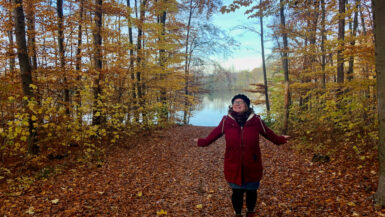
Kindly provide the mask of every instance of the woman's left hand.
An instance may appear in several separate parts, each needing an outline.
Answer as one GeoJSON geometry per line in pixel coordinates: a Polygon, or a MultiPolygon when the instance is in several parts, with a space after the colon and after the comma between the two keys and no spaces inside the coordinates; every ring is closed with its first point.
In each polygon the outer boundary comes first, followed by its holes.
{"type": "Polygon", "coordinates": [[[286,138],[284,139],[288,139],[287,140],[291,138],[289,135],[282,135],[286,138]]]}

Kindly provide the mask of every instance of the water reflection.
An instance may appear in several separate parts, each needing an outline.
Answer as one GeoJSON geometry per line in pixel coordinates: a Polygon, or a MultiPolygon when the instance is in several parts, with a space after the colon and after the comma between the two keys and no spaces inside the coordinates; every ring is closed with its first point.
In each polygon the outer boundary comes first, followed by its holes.
{"type": "MultiPolygon", "coordinates": [[[[259,94],[249,93],[244,93],[240,91],[216,91],[211,93],[205,94],[202,97],[201,104],[197,105],[195,109],[192,113],[192,117],[190,117],[189,124],[200,126],[217,126],[224,115],[226,115],[229,107],[231,104],[231,100],[233,96],[239,93],[242,93],[248,96],[252,101],[260,98],[261,96],[259,94]]],[[[260,113],[264,111],[266,105],[252,105],[256,113],[260,113]]]]}

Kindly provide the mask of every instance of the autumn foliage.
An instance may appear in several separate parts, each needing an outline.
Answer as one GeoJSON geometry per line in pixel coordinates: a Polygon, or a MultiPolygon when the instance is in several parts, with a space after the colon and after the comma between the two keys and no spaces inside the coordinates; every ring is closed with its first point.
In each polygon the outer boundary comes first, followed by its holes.
{"type": "Polygon", "coordinates": [[[270,66],[272,86],[269,90],[272,100],[272,110],[271,114],[276,128],[287,132],[297,138],[299,151],[306,148],[331,154],[337,152],[342,147],[348,147],[359,158],[364,158],[368,155],[375,156],[375,147],[378,140],[377,111],[373,24],[373,15],[370,1],[351,1],[323,0],[311,1],[305,0],[297,1],[290,1],[262,1],[254,3],[250,1],[235,1],[231,5],[221,8],[223,12],[233,11],[240,7],[249,7],[245,14],[253,19],[262,16],[270,18],[272,25],[268,25],[272,33],[268,36],[273,39],[276,55],[274,66],[270,66]],[[283,129],[286,112],[284,104],[284,79],[282,74],[283,68],[284,52],[288,53],[288,63],[289,91],[288,100],[290,104],[289,109],[288,129],[283,129]],[[282,6],[284,10],[285,27],[276,16],[282,6]],[[287,32],[288,48],[284,50],[282,34],[287,32]],[[341,20],[344,20],[343,38],[340,31],[341,20]],[[337,10],[341,1],[343,5],[344,13],[337,10]],[[343,73],[338,73],[342,66],[343,73]]]}
{"type": "Polygon", "coordinates": [[[185,110],[183,93],[185,82],[185,73],[182,69],[184,36],[183,35],[184,24],[174,16],[178,13],[178,4],[173,1],[142,1],[138,7],[127,2],[113,1],[96,2],[90,1],[44,1],[40,0],[24,1],[17,5],[9,0],[0,1],[0,12],[5,21],[0,24],[0,30],[5,37],[1,37],[0,108],[1,115],[0,128],[1,160],[5,164],[8,160],[27,157],[27,152],[43,157],[68,154],[68,147],[81,147],[85,152],[86,159],[102,153],[101,144],[116,144],[122,137],[129,137],[141,132],[165,126],[178,120],[175,112],[185,110]],[[22,36],[27,40],[28,56],[31,68],[32,82],[25,87],[25,81],[20,79],[19,60],[17,54],[20,50],[16,44],[14,11],[18,5],[22,7],[25,17],[26,35],[22,36]],[[169,15],[163,23],[158,20],[161,14],[167,11],[169,15]],[[30,97],[22,92],[23,88],[30,90],[30,97]],[[27,149],[31,144],[39,149],[34,151],[27,149]]]}

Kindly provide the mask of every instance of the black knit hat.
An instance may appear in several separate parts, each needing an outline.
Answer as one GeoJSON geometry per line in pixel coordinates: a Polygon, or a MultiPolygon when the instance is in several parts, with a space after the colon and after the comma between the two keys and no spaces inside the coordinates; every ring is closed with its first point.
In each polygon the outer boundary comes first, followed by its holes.
{"type": "Polygon", "coordinates": [[[250,106],[250,100],[246,95],[240,94],[235,95],[232,99],[232,104],[234,103],[235,99],[241,99],[246,103],[249,108],[250,106]]]}

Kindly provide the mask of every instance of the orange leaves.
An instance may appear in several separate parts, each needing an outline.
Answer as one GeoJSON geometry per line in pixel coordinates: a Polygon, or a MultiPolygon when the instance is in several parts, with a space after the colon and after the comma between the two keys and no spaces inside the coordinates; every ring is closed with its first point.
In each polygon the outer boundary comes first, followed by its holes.
{"type": "MultiPolygon", "coordinates": [[[[58,216],[174,216],[229,216],[233,215],[230,197],[231,190],[223,177],[223,155],[225,148],[224,140],[220,139],[205,149],[196,147],[192,139],[206,134],[213,128],[205,127],[182,126],[156,132],[149,139],[136,141],[132,149],[115,148],[110,151],[105,163],[100,167],[77,167],[44,182],[37,182],[31,190],[19,195],[2,194],[0,198],[0,212],[12,216],[20,216],[32,214],[43,216],[53,215],[58,216]]],[[[265,173],[258,191],[257,211],[259,216],[382,216],[381,211],[374,211],[370,198],[377,178],[377,165],[373,162],[363,165],[361,169],[357,169],[358,162],[350,161],[343,157],[333,159],[328,163],[311,162],[312,153],[297,154],[287,145],[277,147],[263,140],[261,144],[262,156],[265,168],[265,173]]]]}

